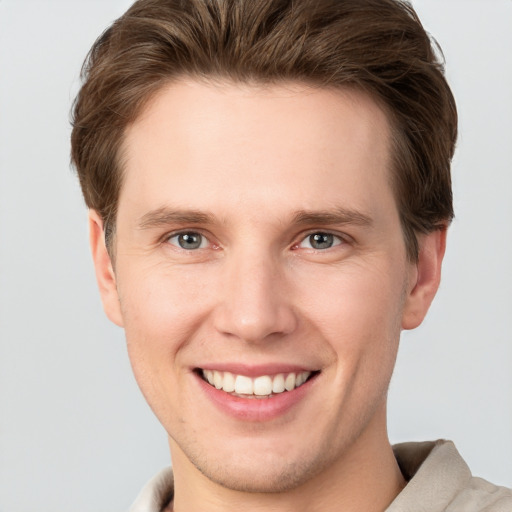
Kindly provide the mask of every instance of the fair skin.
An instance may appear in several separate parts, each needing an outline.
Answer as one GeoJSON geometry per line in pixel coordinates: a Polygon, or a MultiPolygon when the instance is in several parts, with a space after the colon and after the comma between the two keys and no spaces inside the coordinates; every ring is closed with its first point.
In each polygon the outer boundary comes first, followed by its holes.
{"type": "Polygon", "coordinates": [[[120,195],[114,247],[115,271],[105,246],[102,222],[96,212],[90,211],[91,245],[105,311],[112,321],[125,328],[129,355],[139,387],[168,434],[175,478],[174,511],[383,511],[405,484],[395,461],[386,433],[386,394],[395,361],[401,330],[419,326],[436,292],[445,242],[445,230],[421,236],[419,262],[408,261],[396,204],[390,184],[389,125],[385,113],[367,95],[353,91],[336,91],[292,83],[264,86],[182,80],[162,89],[126,133],[123,150],[124,180],[120,195]]]}

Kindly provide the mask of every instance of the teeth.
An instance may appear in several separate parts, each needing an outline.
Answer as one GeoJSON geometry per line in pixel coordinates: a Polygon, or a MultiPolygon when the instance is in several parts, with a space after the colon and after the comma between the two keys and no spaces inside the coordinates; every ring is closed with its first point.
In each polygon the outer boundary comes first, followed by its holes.
{"type": "Polygon", "coordinates": [[[285,379],[283,374],[279,374],[274,377],[272,385],[272,389],[273,393],[281,393],[285,391],[285,379]]]}
{"type": "Polygon", "coordinates": [[[222,373],[218,372],[219,371],[214,371],[213,374],[213,381],[214,385],[217,389],[221,389],[223,386],[223,377],[222,373]]]}
{"type": "Polygon", "coordinates": [[[296,382],[296,378],[295,374],[291,373],[292,374],[288,374],[285,380],[285,389],[288,391],[294,390],[296,382]]]}
{"type": "Polygon", "coordinates": [[[227,392],[231,392],[235,391],[235,376],[231,373],[228,372],[224,372],[224,377],[223,382],[222,389],[227,392]]]}
{"type": "Polygon", "coordinates": [[[254,379],[253,390],[254,394],[259,396],[268,395],[272,394],[272,379],[268,376],[261,376],[254,379]]]}
{"type": "Polygon", "coordinates": [[[302,373],[298,374],[296,378],[296,387],[300,386],[306,381],[307,377],[304,373],[303,371],[302,373]]]}
{"type": "Polygon", "coordinates": [[[235,393],[238,395],[245,395],[268,396],[281,393],[285,391],[291,391],[305,383],[305,382],[312,373],[308,371],[298,373],[278,374],[274,376],[265,375],[257,377],[253,379],[243,375],[236,375],[229,372],[223,372],[215,370],[202,370],[203,376],[208,383],[217,388],[229,393],[235,393]]]}
{"type": "Polygon", "coordinates": [[[241,375],[237,375],[235,381],[235,392],[238,394],[249,394],[247,395],[253,394],[253,382],[251,378],[241,375]]]}

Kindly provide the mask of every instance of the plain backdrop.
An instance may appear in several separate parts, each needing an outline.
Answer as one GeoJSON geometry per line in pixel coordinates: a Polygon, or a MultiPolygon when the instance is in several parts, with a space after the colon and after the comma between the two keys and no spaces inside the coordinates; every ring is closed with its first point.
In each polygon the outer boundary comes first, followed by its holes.
{"type": "MultiPolygon", "coordinates": [[[[86,212],[75,176],[69,165],[69,109],[79,84],[79,71],[85,54],[99,33],[129,6],[128,0],[0,0],[0,512],[125,511],[145,481],[169,461],[165,434],[146,405],[132,377],[125,350],[123,332],[105,319],[97,292],[87,242],[86,212]]],[[[460,110],[460,137],[453,169],[456,217],[450,232],[442,285],[426,323],[416,331],[405,333],[390,393],[390,438],[394,441],[452,438],[475,474],[504,485],[512,485],[512,0],[415,0],[414,4],[427,28],[443,46],[448,73],[460,110]]]]}

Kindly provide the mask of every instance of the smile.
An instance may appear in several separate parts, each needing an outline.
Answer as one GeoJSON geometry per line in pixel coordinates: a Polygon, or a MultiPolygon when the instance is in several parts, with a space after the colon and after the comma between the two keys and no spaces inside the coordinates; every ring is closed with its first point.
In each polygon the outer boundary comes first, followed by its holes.
{"type": "Polygon", "coordinates": [[[313,390],[318,388],[317,384],[322,371],[313,369],[284,364],[247,365],[235,363],[221,363],[207,367],[196,367],[193,372],[202,395],[222,414],[222,418],[229,416],[237,421],[259,423],[271,421],[284,416],[289,411],[307,402],[307,396],[317,396],[313,390]]]}
{"type": "Polygon", "coordinates": [[[200,370],[200,373],[204,380],[217,389],[244,398],[269,398],[273,396],[284,392],[291,391],[301,386],[316,372],[306,371],[299,372],[281,373],[274,375],[263,375],[252,378],[248,376],[235,374],[227,371],[209,370],[200,370]]]}

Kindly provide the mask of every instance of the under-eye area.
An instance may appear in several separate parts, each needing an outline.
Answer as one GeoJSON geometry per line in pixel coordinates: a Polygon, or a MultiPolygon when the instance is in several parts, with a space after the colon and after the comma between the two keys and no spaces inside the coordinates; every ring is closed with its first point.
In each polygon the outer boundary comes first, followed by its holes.
{"type": "Polygon", "coordinates": [[[248,376],[235,374],[227,371],[209,370],[198,368],[194,371],[206,382],[217,389],[222,390],[235,396],[246,398],[269,398],[282,393],[292,391],[297,388],[316,377],[321,371],[309,371],[280,373],[273,375],[263,375],[252,378],[248,376]]]}

